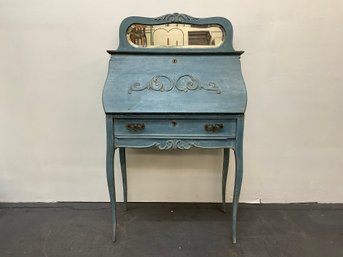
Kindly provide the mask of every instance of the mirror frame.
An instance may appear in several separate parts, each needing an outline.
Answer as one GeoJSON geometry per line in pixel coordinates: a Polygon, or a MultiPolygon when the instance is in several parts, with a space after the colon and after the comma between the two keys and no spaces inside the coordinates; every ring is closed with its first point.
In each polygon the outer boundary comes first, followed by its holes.
{"type": "Polygon", "coordinates": [[[232,44],[233,36],[233,31],[232,24],[226,18],[220,17],[201,18],[197,18],[184,14],[174,13],[165,15],[155,18],[149,18],[145,17],[133,16],[126,18],[121,23],[119,31],[119,46],[116,51],[110,50],[107,52],[111,54],[120,53],[192,53],[226,53],[239,55],[243,53],[242,51],[235,51],[232,44]],[[165,48],[152,48],[136,47],[129,43],[127,39],[127,31],[129,27],[133,24],[158,25],[167,24],[172,23],[184,24],[205,25],[218,25],[222,27],[224,35],[223,42],[220,46],[213,48],[195,48],[191,47],[183,48],[175,48],[171,47],[165,48]]]}

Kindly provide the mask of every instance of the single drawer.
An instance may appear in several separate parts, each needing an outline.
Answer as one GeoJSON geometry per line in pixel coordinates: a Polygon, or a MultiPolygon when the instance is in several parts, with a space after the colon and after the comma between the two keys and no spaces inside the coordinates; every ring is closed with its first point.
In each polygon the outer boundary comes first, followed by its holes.
{"type": "Polygon", "coordinates": [[[177,137],[179,138],[206,137],[235,138],[236,134],[236,119],[230,119],[225,120],[213,119],[199,120],[195,119],[114,119],[114,128],[115,136],[125,138],[123,137],[138,138],[142,137],[159,138],[177,137]]]}

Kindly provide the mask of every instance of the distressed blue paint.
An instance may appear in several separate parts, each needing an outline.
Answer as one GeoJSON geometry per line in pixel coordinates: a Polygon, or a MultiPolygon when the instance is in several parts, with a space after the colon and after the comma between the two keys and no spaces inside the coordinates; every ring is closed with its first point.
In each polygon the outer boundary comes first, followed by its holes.
{"type": "Polygon", "coordinates": [[[122,177],[123,191],[124,205],[124,209],[127,210],[127,180],[126,163],[126,150],[125,148],[121,148],[119,149],[119,153],[121,168],[122,177]]]}
{"type": "MultiPolygon", "coordinates": [[[[186,55],[171,56],[163,55],[148,56],[136,54],[137,55],[112,55],[109,66],[109,70],[103,93],[103,100],[104,108],[106,113],[185,113],[193,112],[200,113],[220,113],[224,114],[235,113],[244,113],[247,100],[245,87],[241,72],[240,61],[238,56],[232,56],[186,55]],[[130,92],[132,85],[138,83],[146,87],[154,77],[167,75],[175,85],[179,78],[186,75],[190,75],[200,81],[202,85],[208,86],[209,83],[215,83],[220,89],[220,94],[216,91],[200,90],[190,90],[186,92],[174,89],[167,91],[148,90],[134,91],[130,92]],[[179,61],[175,64],[172,62],[173,58],[179,61]],[[147,64],[147,57],[150,62],[147,64]]],[[[164,87],[168,90],[170,81],[165,80],[164,87]]]]}
{"type": "Polygon", "coordinates": [[[238,118],[238,125],[237,134],[236,145],[234,149],[235,153],[235,169],[236,167],[235,176],[234,192],[233,199],[232,221],[232,233],[233,243],[236,243],[237,240],[236,231],[237,215],[238,205],[240,194],[243,175],[243,137],[244,121],[244,117],[242,116],[238,118]]]}
{"type": "Polygon", "coordinates": [[[230,148],[234,150],[236,166],[232,218],[232,241],[236,243],[236,232],[237,212],[243,174],[243,144],[244,114],[247,102],[247,94],[241,71],[240,58],[241,52],[235,51],[232,46],[232,27],[230,22],[224,18],[219,17],[200,19],[182,14],[172,14],[156,18],[130,17],[124,20],[120,27],[120,44],[117,51],[108,51],[111,55],[108,73],[103,92],[103,106],[106,114],[107,146],[106,168],[108,185],[111,203],[113,227],[113,241],[115,241],[116,228],[115,191],[113,158],[115,149],[119,147],[119,153],[123,183],[125,209],[127,201],[127,181],[125,148],[142,148],[153,147],[163,150],[175,149],[186,150],[193,147],[210,149],[219,148],[224,148],[222,178],[222,207],[225,212],[225,200],[230,148]],[[217,48],[136,48],[129,44],[126,37],[127,28],[133,23],[150,24],[182,23],[193,24],[219,24],[225,29],[224,43],[217,48]]]}
{"type": "MultiPolygon", "coordinates": [[[[115,145],[118,146],[128,148],[144,148],[153,147],[158,148],[165,151],[164,145],[170,140],[181,140],[181,145],[190,145],[194,147],[207,149],[226,148],[235,148],[235,140],[229,139],[214,139],[192,138],[185,139],[181,138],[177,138],[170,136],[166,135],[164,139],[156,138],[147,138],[143,139],[139,138],[115,138],[115,145]]],[[[174,147],[174,148],[183,149],[180,147],[174,147]]]]}
{"type": "Polygon", "coordinates": [[[230,148],[224,148],[223,155],[223,161],[222,178],[222,208],[223,212],[226,212],[226,189],[228,170],[229,166],[230,148]]]}
{"type": "Polygon", "coordinates": [[[219,137],[224,138],[235,138],[236,132],[236,119],[226,120],[207,119],[201,120],[179,119],[169,119],[165,117],[160,119],[142,119],[138,118],[134,119],[116,119],[115,126],[116,136],[119,138],[147,138],[151,137],[164,138],[167,136],[171,136],[183,138],[192,137],[215,138],[219,137]],[[216,132],[210,132],[205,130],[204,128],[206,124],[217,124],[219,123],[224,125],[224,127],[216,132]],[[127,124],[145,124],[144,130],[138,131],[131,131],[127,129],[127,124]]]}
{"type": "Polygon", "coordinates": [[[112,237],[113,243],[116,239],[116,197],[115,192],[114,171],[114,155],[115,151],[113,139],[114,132],[113,127],[113,120],[110,116],[106,116],[106,122],[107,138],[106,143],[107,141],[106,165],[106,170],[108,187],[111,204],[112,216],[112,237]]]}

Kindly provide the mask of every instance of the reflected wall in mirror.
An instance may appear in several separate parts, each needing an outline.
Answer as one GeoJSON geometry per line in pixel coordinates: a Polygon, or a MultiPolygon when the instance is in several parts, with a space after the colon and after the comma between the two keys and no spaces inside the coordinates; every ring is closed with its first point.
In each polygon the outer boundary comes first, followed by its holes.
{"type": "Polygon", "coordinates": [[[219,25],[214,24],[206,25],[183,24],[175,23],[171,23],[169,24],[156,25],[136,24],[132,24],[127,31],[127,39],[129,43],[135,47],[150,48],[164,48],[168,47],[175,48],[217,48],[223,43],[224,37],[224,29],[219,25]]]}

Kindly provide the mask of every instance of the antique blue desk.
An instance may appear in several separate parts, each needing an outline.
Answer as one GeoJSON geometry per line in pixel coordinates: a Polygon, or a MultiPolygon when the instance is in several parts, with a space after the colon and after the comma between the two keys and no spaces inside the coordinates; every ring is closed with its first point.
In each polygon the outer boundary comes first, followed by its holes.
{"type": "Polygon", "coordinates": [[[222,182],[222,207],[225,212],[225,197],[230,148],[235,152],[235,179],[232,214],[232,241],[236,243],[236,218],[243,173],[243,139],[244,115],[247,101],[246,90],[241,71],[240,56],[243,52],[234,50],[232,44],[233,31],[231,23],[227,19],[218,17],[199,19],[183,14],[174,13],[155,18],[131,17],[124,19],[120,27],[120,44],[116,51],[108,51],[111,55],[108,73],[103,92],[103,104],[106,115],[107,147],[106,165],[108,186],[111,203],[113,227],[113,242],[116,235],[116,204],[114,174],[114,150],[119,149],[124,195],[125,209],[127,201],[127,182],[125,152],[125,148],[139,148],[156,147],[162,150],[175,149],[186,150],[192,147],[205,148],[224,148],[222,182]]]}

